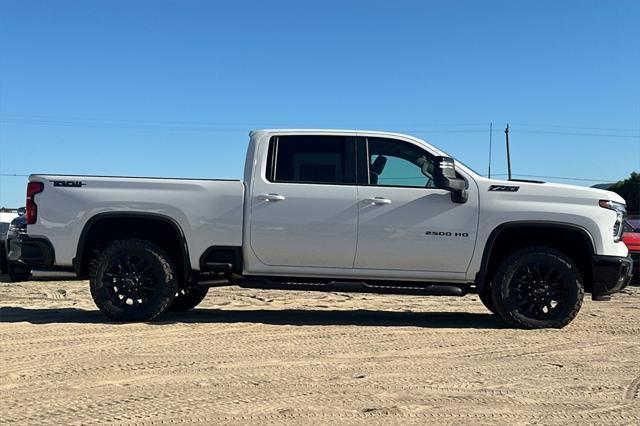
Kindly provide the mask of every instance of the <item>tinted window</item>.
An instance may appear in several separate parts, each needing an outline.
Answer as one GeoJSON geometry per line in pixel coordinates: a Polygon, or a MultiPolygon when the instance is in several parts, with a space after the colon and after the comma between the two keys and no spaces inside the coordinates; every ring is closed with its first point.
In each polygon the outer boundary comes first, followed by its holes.
{"type": "Polygon", "coordinates": [[[355,184],[355,142],[350,138],[335,136],[280,136],[272,138],[267,163],[267,177],[270,181],[279,182],[341,184],[355,184]]]}
{"type": "Polygon", "coordinates": [[[428,188],[435,188],[432,178],[434,163],[432,156],[425,151],[412,144],[398,140],[378,138],[368,138],[369,185],[382,186],[398,186],[428,188]],[[422,165],[426,161],[427,175],[422,172],[422,165]]]}

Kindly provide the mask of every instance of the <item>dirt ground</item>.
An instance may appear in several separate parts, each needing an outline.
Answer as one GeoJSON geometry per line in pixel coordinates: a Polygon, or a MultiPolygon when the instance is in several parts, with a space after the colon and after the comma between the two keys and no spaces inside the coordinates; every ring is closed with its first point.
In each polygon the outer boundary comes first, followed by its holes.
{"type": "Polygon", "coordinates": [[[441,424],[640,424],[640,289],[632,288],[608,303],[587,301],[577,319],[564,330],[524,331],[504,328],[501,322],[486,311],[476,297],[450,298],[247,290],[231,287],[212,289],[203,304],[191,313],[166,315],[158,322],[147,324],[114,324],[105,319],[91,303],[87,282],[50,280],[17,284],[0,282],[0,423],[43,424],[143,423],[270,424],[346,423],[441,424]]]}

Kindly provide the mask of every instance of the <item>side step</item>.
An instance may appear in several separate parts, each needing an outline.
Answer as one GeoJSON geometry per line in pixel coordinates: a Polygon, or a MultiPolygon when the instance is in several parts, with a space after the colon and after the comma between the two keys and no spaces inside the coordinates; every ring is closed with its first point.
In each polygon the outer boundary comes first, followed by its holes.
{"type": "Polygon", "coordinates": [[[222,272],[216,272],[211,271],[207,272],[200,272],[195,278],[198,286],[207,287],[216,287],[236,285],[232,281],[230,273],[222,272]]]}
{"type": "Polygon", "coordinates": [[[210,262],[208,261],[203,263],[203,270],[207,271],[220,272],[228,272],[232,271],[233,267],[234,266],[230,263],[222,262],[210,262]]]}
{"type": "Polygon", "coordinates": [[[361,293],[396,294],[405,295],[446,296],[463,296],[472,291],[469,286],[461,284],[437,283],[423,283],[389,282],[382,284],[371,284],[363,282],[338,281],[318,282],[276,281],[264,279],[244,279],[236,282],[240,287],[247,288],[279,290],[320,291],[361,293]]]}

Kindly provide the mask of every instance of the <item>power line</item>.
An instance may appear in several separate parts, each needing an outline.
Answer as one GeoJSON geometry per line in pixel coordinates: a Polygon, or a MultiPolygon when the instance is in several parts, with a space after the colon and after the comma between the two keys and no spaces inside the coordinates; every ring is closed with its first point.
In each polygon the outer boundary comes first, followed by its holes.
{"type": "MultiPolygon", "coordinates": [[[[536,178],[555,179],[567,180],[582,181],[599,182],[603,183],[610,182],[612,179],[592,179],[572,177],[549,176],[539,175],[534,175],[514,173],[515,176],[530,177],[536,178]]],[[[494,174],[494,176],[507,176],[507,173],[500,173],[498,174],[494,174]]]]}
{"type": "MultiPolygon", "coordinates": [[[[102,117],[57,115],[35,114],[16,114],[0,113],[0,117],[24,119],[67,120],[113,122],[140,123],[170,125],[222,126],[237,125],[261,125],[270,126],[277,123],[272,122],[248,122],[244,121],[234,122],[205,121],[187,120],[158,120],[102,117]]],[[[600,130],[620,132],[635,132],[639,129],[603,127],[593,127],[569,125],[543,124],[511,123],[520,126],[524,127],[543,128],[577,129],[590,130],[600,130]]],[[[439,127],[455,126],[458,127],[484,127],[487,123],[381,123],[356,123],[379,126],[404,127],[420,126],[439,127]]],[[[333,123],[343,125],[353,125],[353,122],[349,123],[333,123]]]]}
{"type": "MultiPolygon", "coordinates": [[[[247,131],[247,127],[280,127],[275,123],[221,122],[205,121],[171,121],[103,118],[95,117],[13,114],[0,114],[3,123],[20,124],[29,124],[41,126],[83,127],[104,128],[118,128],[152,130],[223,132],[247,131]],[[227,127],[229,126],[248,126],[246,127],[227,127]]],[[[483,133],[487,130],[472,128],[486,126],[486,124],[476,123],[446,123],[437,124],[422,124],[433,128],[410,128],[422,126],[414,124],[386,124],[385,126],[401,128],[403,132],[424,133],[483,133]],[[453,128],[447,129],[439,128],[450,126],[453,128]]],[[[640,134],[617,134],[607,133],[577,132],[525,129],[516,128],[516,133],[543,134],[588,137],[600,137],[636,139],[640,138],[640,134]]],[[[605,130],[623,132],[630,132],[635,130],[597,127],[589,127],[550,125],[517,124],[517,126],[530,127],[605,130]]],[[[380,123],[375,123],[376,127],[384,126],[380,123]]],[[[340,126],[337,122],[332,124],[340,126]]],[[[290,123],[287,127],[291,127],[290,123]]]]}
{"type": "MultiPolygon", "coordinates": [[[[214,132],[229,132],[244,131],[249,130],[246,128],[220,128],[189,126],[185,125],[181,126],[155,124],[151,125],[135,124],[128,124],[89,122],[68,122],[48,120],[22,119],[6,119],[1,122],[16,124],[26,124],[44,126],[79,127],[100,128],[118,128],[140,130],[156,130],[179,131],[214,132]]],[[[402,131],[414,133],[483,133],[487,130],[451,129],[410,129],[402,131]]]]}
{"type": "Polygon", "coordinates": [[[602,137],[628,138],[636,139],[640,139],[640,134],[628,135],[611,134],[595,133],[581,133],[552,131],[530,130],[516,130],[520,133],[545,134],[569,135],[574,136],[602,137]]]}
{"type": "MultiPolygon", "coordinates": [[[[21,114],[0,114],[0,117],[6,117],[10,119],[27,120],[60,120],[68,122],[71,121],[91,121],[114,123],[153,124],[167,125],[206,126],[278,126],[279,124],[275,122],[226,122],[204,121],[186,121],[164,120],[122,119],[99,117],[77,116],[45,115],[21,114]]],[[[361,125],[400,127],[423,126],[444,127],[448,126],[465,127],[478,127],[487,125],[482,123],[405,123],[401,124],[397,123],[354,123],[361,125]]],[[[353,121],[352,123],[332,123],[335,125],[354,125],[353,121]]]]}
{"type": "Polygon", "coordinates": [[[537,124],[515,123],[511,123],[518,126],[527,127],[539,127],[567,129],[572,129],[595,130],[613,131],[620,132],[634,132],[638,131],[638,128],[634,129],[626,128],[620,128],[598,127],[572,126],[557,125],[543,124],[537,124]]]}
{"type": "Polygon", "coordinates": [[[73,127],[102,128],[113,128],[141,130],[191,131],[214,132],[224,132],[247,131],[247,128],[220,128],[206,127],[186,126],[164,125],[156,124],[152,125],[119,123],[81,122],[73,122],[53,121],[26,119],[12,119],[8,120],[4,119],[2,123],[38,125],[36,126],[73,127]]]}
{"type": "Polygon", "coordinates": [[[202,121],[186,121],[164,120],[127,119],[122,119],[99,117],[47,115],[17,114],[0,114],[0,117],[5,117],[19,119],[35,119],[73,121],[91,121],[115,123],[131,123],[138,124],[142,123],[151,124],[174,125],[229,125],[245,125],[250,124],[245,122],[224,122],[202,121]]]}

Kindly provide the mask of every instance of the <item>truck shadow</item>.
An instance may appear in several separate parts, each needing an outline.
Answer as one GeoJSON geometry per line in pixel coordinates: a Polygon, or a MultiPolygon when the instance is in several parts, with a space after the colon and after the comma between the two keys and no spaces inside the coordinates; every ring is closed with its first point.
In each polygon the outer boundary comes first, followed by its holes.
{"type": "MultiPolygon", "coordinates": [[[[258,323],[270,325],[315,326],[343,325],[348,326],[379,326],[397,327],[404,326],[430,328],[487,329],[499,329],[507,327],[497,316],[489,314],[457,312],[397,312],[366,310],[297,310],[293,309],[275,310],[266,310],[196,309],[186,313],[167,313],[149,325],[160,325],[185,323],[194,324],[219,323],[258,323]]],[[[123,324],[110,321],[98,311],[90,311],[74,308],[51,308],[33,309],[18,307],[1,307],[0,312],[0,323],[28,322],[32,324],[62,324],[66,323],[89,324],[123,324]]]]}

